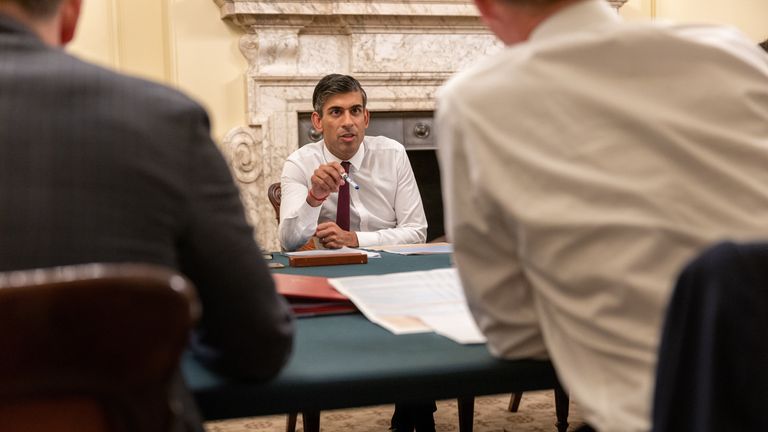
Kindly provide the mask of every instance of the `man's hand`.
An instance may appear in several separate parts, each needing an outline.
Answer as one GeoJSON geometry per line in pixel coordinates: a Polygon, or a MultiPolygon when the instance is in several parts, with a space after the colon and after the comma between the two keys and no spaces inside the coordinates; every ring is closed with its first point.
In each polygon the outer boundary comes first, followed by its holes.
{"type": "Polygon", "coordinates": [[[343,167],[336,161],[319,166],[314,172],[311,178],[311,184],[306,201],[310,206],[315,207],[319,206],[331,193],[338,192],[339,188],[344,182],[341,176],[344,172],[343,167]]]}
{"type": "Polygon", "coordinates": [[[358,240],[355,232],[345,231],[340,228],[335,222],[325,222],[318,225],[315,234],[318,238],[325,248],[333,249],[337,249],[345,246],[350,247],[358,247],[358,240]]]}

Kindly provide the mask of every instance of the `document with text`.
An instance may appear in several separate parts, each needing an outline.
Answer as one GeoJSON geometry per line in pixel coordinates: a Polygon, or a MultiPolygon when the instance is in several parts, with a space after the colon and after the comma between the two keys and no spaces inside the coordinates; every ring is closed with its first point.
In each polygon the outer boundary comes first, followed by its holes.
{"type": "Polygon", "coordinates": [[[340,292],[347,296],[369,320],[380,325],[395,334],[403,334],[427,332],[436,332],[462,344],[485,343],[485,338],[477,327],[468,309],[458,275],[455,269],[438,269],[437,270],[397,273],[381,275],[338,278],[329,280],[330,284],[340,292]]]}

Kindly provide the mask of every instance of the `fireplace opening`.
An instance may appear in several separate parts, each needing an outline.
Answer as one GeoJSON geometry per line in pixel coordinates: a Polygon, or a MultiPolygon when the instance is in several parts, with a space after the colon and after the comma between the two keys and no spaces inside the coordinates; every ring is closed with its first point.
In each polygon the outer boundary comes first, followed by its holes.
{"type": "MultiPolygon", "coordinates": [[[[433,115],[431,111],[387,112],[372,112],[369,126],[365,135],[373,136],[382,135],[402,143],[406,149],[418,185],[425,211],[428,225],[427,236],[428,242],[444,235],[443,202],[441,190],[440,175],[436,152],[436,145],[432,131],[433,123],[433,115]]],[[[311,113],[298,113],[299,137],[299,146],[317,141],[323,137],[311,127],[311,113]]]]}

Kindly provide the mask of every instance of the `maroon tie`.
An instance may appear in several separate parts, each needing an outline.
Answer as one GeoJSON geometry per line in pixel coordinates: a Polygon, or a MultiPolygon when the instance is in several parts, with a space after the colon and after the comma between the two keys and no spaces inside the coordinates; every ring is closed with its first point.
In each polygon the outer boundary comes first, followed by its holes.
{"type": "MultiPolygon", "coordinates": [[[[337,214],[336,223],[343,231],[350,231],[350,202],[349,183],[345,182],[343,186],[340,187],[338,194],[337,214]]],[[[349,173],[350,162],[344,160],[341,164],[345,171],[345,172],[349,173]]]]}

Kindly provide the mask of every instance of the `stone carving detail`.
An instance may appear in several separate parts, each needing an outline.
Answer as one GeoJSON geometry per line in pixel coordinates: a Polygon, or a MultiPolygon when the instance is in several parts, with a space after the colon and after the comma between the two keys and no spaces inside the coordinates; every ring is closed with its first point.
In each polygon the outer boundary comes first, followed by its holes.
{"type": "Polygon", "coordinates": [[[259,178],[263,170],[262,163],[262,155],[258,140],[254,132],[251,128],[239,127],[230,131],[225,137],[223,143],[224,149],[232,171],[237,180],[243,183],[253,183],[259,178]]]}
{"type": "Polygon", "coordinates": [[[297,68],[299,48],[299,38],[298,36],[299,28],[291,29],[259,30],[259,45],[257,65],[257,69],[260,73],[271,74],[293,74],[297,73],[297,68]]]}
{"type": "Polygon", "coordinates": [[[263,155],[263,147],[264,143],[261,137],[261,125],[247,127],[237,127],[231,130],[225,137],[222,144],[224,155],[229,164],[239,190],[247,221],[255,228],[254,237],[263,250],[276,250],[280,248],[276,238],[276,223],[270,214],[272,210],[267,200],[264,179],[265,175],[264,168],[267,164],[263,155]]]}
{"type": "Polygon", "coordinates": [[[249,68],[249,72],[256,72],[252,69],[257,65],[259,52],[259,39],[258,35],[254,34],[245,34],[240,38],[239,45],[240,50],[244,57],[248,60],[249,68]]]}

